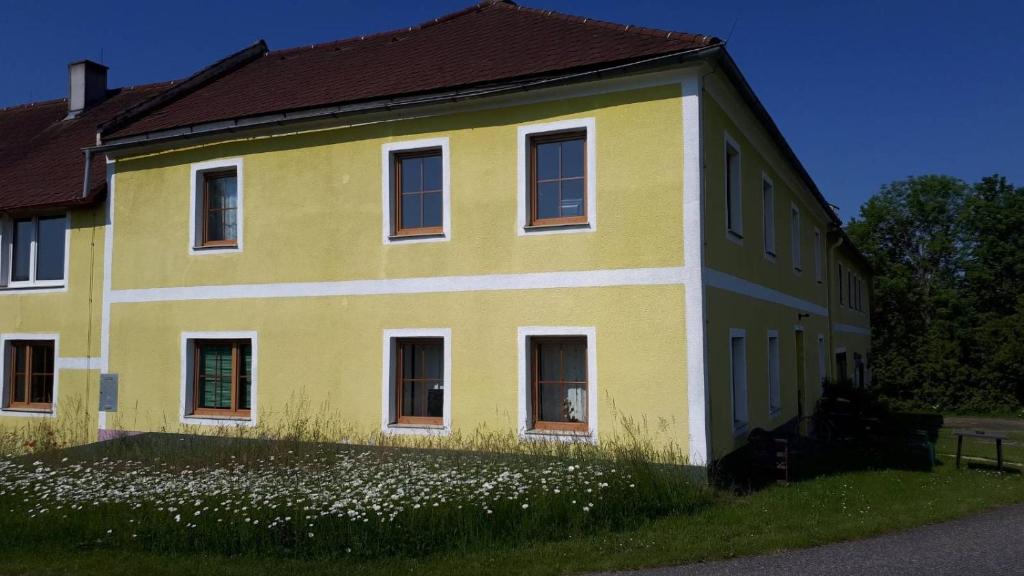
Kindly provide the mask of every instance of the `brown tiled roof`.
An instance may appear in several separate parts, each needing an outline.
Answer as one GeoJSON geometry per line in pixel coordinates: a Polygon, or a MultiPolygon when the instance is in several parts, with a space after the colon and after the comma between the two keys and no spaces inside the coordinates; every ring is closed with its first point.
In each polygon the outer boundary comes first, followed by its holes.
{"type": "Polygon", "coordinates": [[[432,92],[602,67],[721,44],[717,38],[608,23],[520,6],[510,2],[486,2],[414,27],[319,45],[270,52],[130,122],[112,126],[111,139],[200,124],[279,112],[432,92]]]}
{"type": "Polygon", "coordinates": [[[68,104],[62,99],[0,109],[0,211],[37,208],[64,207],[92,203],[106,191],[105,159],[99,154],[92,159],[89,192],[83,197],[84,156],[81,148],[95,144],[97,127],[124,110],[155,95],[171,84],[167,83],[120,89],[110,90],[107,99],[82,113],[76,118],[65,120],[68,104]]]}

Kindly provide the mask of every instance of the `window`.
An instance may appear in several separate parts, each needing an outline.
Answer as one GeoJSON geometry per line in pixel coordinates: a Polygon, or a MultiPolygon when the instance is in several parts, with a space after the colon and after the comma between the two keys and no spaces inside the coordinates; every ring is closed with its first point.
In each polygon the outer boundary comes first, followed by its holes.
{"type": "Polygon", "coordinates": [[[530,136],[530,226],[575,224],[585,224],[587,220],[586,175],[586,131],[575,131],[530,136]]]}
{"type": "Polygon", "coordinates": [[[858,387],[864,387],[865,383],[865,368],[862,355],[858,353],[853,353],[854,361],[854,384],[858,387]]]}
{"type": "Polygon", "coordinates": [[[531,371],[532,429],[583,432],[588,431],[588,390],[587,345],[586,337],[579,336],[561,337],[531,337],[531,371]]]}
{"type": "Polygon", "coordinates": [[[795,206],[791,206],[791,249],[793,269],[798,272],[802,271],[801,233],[800,210],[795,206]]]}
{"type": "Polygon", "coordinates": [[[14,410],[30,410],[47,411],[52,410],[54,391],[55,367],[55,346],[53,341],[43,340],[13,340],[7,342],[7,378],[4,408],[14,410]]]}
{"type": "Polygon", "coordinates": [[[446,328],[418,328],[414,329],[389,329],[384,331],[384,360],[382,406],[382,431],[389,434],[448,434],[451,428],[451,330],[446,328]]]}
{"type": "Polygon", "coordinates": [[[847,355],[844,349],[836,352],[836,382],[843,383],[847,382],[849,377],[848,372],[847,355]]]}
{"type": "Polygon", "coordinates": [[[742,216],[742,177],[739,145],[726,134],[725,141],[725,187],[727,231],[730,236],[741,239],[743,235],[742,216]]]}
{"type": "Polygon", "coordinates": [[[192,164],[192,228],[190,234],[190,254],[200,254],[242,250],[243,210],[242,159],[228,159],[192,164]]]}
{"type": "Polygon", "coordinates": [[[853,291],[853,276],[851,270],[847,269],[847,287],[848,305],[851,309],[855,309],[855,301],[853,291]]]}
{"type": "Polygon", "coordinates": [[[818,353],[818,364],[819,384],[823,384],[826,378],[826,344],[824,335],[819,334],[817,337],[818,353]]]}
{"type": "Polygon", "coordinates": [[[12,221],[4,235],[4,249],[9,257],[0,260],[7,260],[10,268],[1,272],[0,277],[6,277],[8,286],[12,287],[27,286],[60,286],[64,284],[66,263],[67,233],[67,217],[64,215],[17,218],[12,221]]]}
{"type": "Polygon", "coordinates": [[[399,338],[396,344],[394,379],[396,406],[395,422],[403,424],[442,426],[444,416],[444,342],[442,338],[399,338]]]}
{"type": "Polygon", "coordinates": [[[382,147],[382,190],[383,240],[384,244],[445,241],[449,239],[450,223],[450,185],[449,140],[445,137],[410,141],[385,143],[382,147]]]}
{"type": "Polygon", "coordinates": [[[823,251],[821,231],[815,227],[814,234],[814,256],[815,278],[816,282],[822,283],[823,279],[822,256],[822,251],[823,251]]]}
{"type": "Polygon", "coordinates": [[[197,416],[246,419],[251,415],[253,388],[253,350],[252,341],[248,339],[198,339],[192,341],[191,407],[190,414],[197,416]]]}
{"type": "Polygon", "coordinates": [[[738,434],[746,431],[748,419],[747,400],[747,379],[745,331],[733,329],[730,333],[730,374],[732,398],[733,430],[738,434]]]}
{"type": "Polygon", "coordinates": [[[843,285],[844,287],[843,278],[843,266],[841,262],[838,265],[838,287],[839,303],[841,306],[844,305],[844,292],[843,285]]]}
{"type": "Polygon", "coordinates": [[[763,215],[764,247],[765,254],[773,258],[776,257],[774,187],[772,182],[767,176],[763,175],[762,180],[763,215]]]}
{"type": "Polygon", "coordinates": [[[768,361],[769,403],[769,413],[771,417],[777,415],[781,412],[782,404],[780,378],[780,357],[778,331],[768,331],[768,361]]]}

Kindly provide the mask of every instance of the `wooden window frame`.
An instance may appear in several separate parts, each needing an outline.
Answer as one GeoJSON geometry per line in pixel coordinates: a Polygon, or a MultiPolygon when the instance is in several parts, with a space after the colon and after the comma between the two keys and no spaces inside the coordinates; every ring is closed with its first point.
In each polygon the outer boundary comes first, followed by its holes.
{"type": "MultiPolygon", "coordinates": [[[[531,365],[530,372],[530,403],[531,407],[530,426],[531,430],[542,431],[584,433],[589,431],[591,414],[589,405],[591,398],[589,364],[590,345],[588,336],[582,335],[567,335],[565,336],[530,336],[529,341],[531,365]],[[539,346],[545,343],[579,343],[581,340],[584,346],[584,355],[583,359],[584,381],[545,381],[546,384],[559,384],[564,388],[568,385],[582,385],[586,391],[586,402],[583,403],[584,417],[581,422],[559,422],[543,421],[539,419],[540,409],[540,397],[539,390],[542,383],[539,379],[540,363],[539,346]]],[[[560,363],[560,374],[565,372],[560,363]]]]}
{"type": "Polygon", "coordinates": [[[529,151],[528,190],[528,206],[529,212],[528,227],[535,228],[580,225],[585,225],[589,223],[589,207],[588,192],[590,184],[588,176],[589,164],[592,161],[588,153],[588,132],[586,128],[575,128],[554,132],[545,132],[529,134],[527,143],[529,151]],[[545,180],[547,182],[573,180],[582,180],[583,186],[582,200],[583,204],[583,215],[575,216],[548,218],[538,218],[537,214],[538,200],[537,155],[537,146],[541,144],[570,141],[579,139],[583,140],[583,162],[582,173],[581,177],[560,178],[545,180]]]}
{"type": "MultiPolygon", "coordinates": [[[[392,237],[434,236],[444,234],[445,209],[444,168],[444,150],[439,146],[419,149],[396,151],[391,154],[392,184],[391,196],[392,212],[392,237]],[[426,226],[407,228],[402,227],[402,213],[403,205],[401,160],[416,158],[435,157],[440,158],[442,167],[441,188],[437,190],[430,190],[431,193],[436,192],[441,194],[442,200],[442,207],[441,224],[437,226],[426,226]]],[[[421,189],[421,216],[422,214],[422,196],[423,192],[421,189]]]]}
{"type": "Polygon", "coordinates": [[[200,248],[236,248],[238,244],[238,217],[240,212],[238,204],[238,194],[237,190],[238,174],[237,168],[231,167],[220,169],[212,169],[201,173],[202,183],[202,207],[200,215],[202,220],[200,244],[200,248]],[[232,176],[236,179],[236,206],[230,209],[224,208],[217,210],[223,213],[230,210],[235,212],[236,216],[235,239],[210,240],[209,236],[210,192],[208,187],[211,180],[232,176]]]}
{"type": "Polygon", "coordinates": [[[7,346],[6,354],[8,359],[9,373],[7,380],[7,392],[5,396],[5,409],[16,410],[46,412],[52,411],[57,373],[56,360],[56,343],[51,340],[11,340],[6,342],[7,346]],[[50,389],[51,402],[46,403],[37,403],[31,402],[33,377],[32,354],[33,347],[43,347],[48,349],[51,356],[50,389]],[[26,346],[25,397],[25,402],[16,402],[14,398],[17,375],[16,366],[16,351],[19,346],[26,346]]]}
{"type": "MultiPolygon", "coordinates": [[[[253,341],[249,339],[194,339],[192,343],[192,399],[189,416],[226,418],[242,420],[251,419],[251,409],[239,408],[239,404],[241,388],[241,363],[243,359],[240,353],[241,345],[248,344],[253,354],[253,341]],[[204,346],[213,346],[216,345],[230,345],[232,350],[231,395],[231,408],[203,408],[199,406],[200,392],[201,353],[204,346]]],[[[252,387],[252,372],[249,373],[250,391],[252,387]]],[[[250,407],[253,400],[250,396],[250,407]]]]}
{"type": "Polygon", "coordinates": [[[395,402],[395,414],[392,422],[402,425],[425,426],[444,426],[446,403],[442,400],[442,413],[441,417],[417,416],[403,416],[404,387],[406,382],[415,381],[431,381],[440,380],[443,392],[446,396],[448,392],[444,371],[445,347],[445,338],[437,336],[410,336],[395,338],[394,358],[394,375],[392,385],[395,402]],[[404,378],[404,345],[409,343],[422,342],[432,341],[441,349],[442,373],[440,378],[404,378]]]}

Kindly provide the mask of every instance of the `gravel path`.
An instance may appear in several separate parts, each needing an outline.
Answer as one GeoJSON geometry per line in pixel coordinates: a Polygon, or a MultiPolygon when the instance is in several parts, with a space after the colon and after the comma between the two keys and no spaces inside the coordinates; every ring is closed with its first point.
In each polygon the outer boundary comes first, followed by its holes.
{"type": "Polygon", "coordinates": [[[724,561],[619,573],[640,576],[707,576],[753,574],[761,576],[784,575],[811,575],[834,576],[857,575],[943,576],[947,575],[998,576],[1024,574],[1024,505],[1017,505],[969,517],[879,537],[763,556],[756,556],[724,561]]]}

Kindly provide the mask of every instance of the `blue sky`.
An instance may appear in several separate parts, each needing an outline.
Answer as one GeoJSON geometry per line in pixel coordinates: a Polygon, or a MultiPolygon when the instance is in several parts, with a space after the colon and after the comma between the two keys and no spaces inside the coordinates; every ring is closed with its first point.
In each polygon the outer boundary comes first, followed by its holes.
{"type": "MultiPolygon", "coordinates": [[[[823,192],[849,217],[884,183],[911,175],[942,173],[973,181],[997,171],[1024,187],[1024,43],[1019,39],[1024,19],[1024,3],[1016,0],[866,0],[688,2],[637,0],[525,0],[522,4],[612,21],[728,37],[728,49],[823,192]]],[[[109,66],[112,86],[131,85],[184,77],[207,64],[262,37],[274,49],[321,42],[415,24],[472,4],[469,0],[359,2],[344,0],[273,2],[263,0],[146,2],[0,2],[0,107],[65,96],[67,62],[83,58],[100,59],[109,66]]]]}

